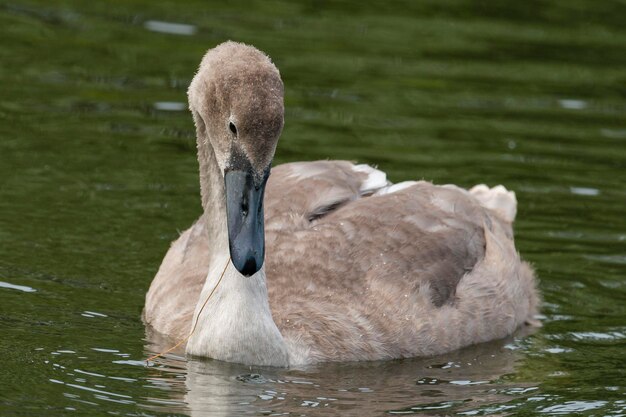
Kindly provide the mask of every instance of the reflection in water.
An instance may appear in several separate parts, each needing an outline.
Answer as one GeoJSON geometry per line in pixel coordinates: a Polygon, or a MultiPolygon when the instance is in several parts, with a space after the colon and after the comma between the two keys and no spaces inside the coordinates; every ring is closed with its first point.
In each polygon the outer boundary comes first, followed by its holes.
{"type": "Polygon", "coordinates": [[[37,290],[33,288],[27,286],[19,285],[14,284],[2,281],[0,281],[0,288],[4,288],[9,289],[16,290],[24,292],[36,292],[37,290]]]}
{"type": "Polygon", "coordinates": [[[144,23],[144,27],[148,30],[155,32],[168,33],[168,34],[185,35],[190,36],[196,33],[197,29],[194,25],[178,23],[166,22],[153,20],[149,20],[144,23]]]}
{"type": "Polygon", "coordinates": [[[157,110],[166,111],[182,111],[186,110],[187,106],[187,104],[182,102],[155,102],[153,107],[157,110]]]}
{"type": "Polygon", "coordinates": [[[596,196],[600,194],[600,192],[598,189],[586,187],[577,187],[571,186],[570,189],[571,193],[574,194],[586,196],[596,196]]]}
{"type": "MultiPolygon", "coordinates": [[[[171,355],[160,359],[150,370],[149,383],[167,393],[167,398],[152,398],[148,400],[150,409],[171,412],[182,412],[198,417],[224,415],[261,414],[328,415],[357,416],[389,414],[417,414],[431,410],[435,411],[473,414],[484,407],[500,407],[514,399],[524,398],[537,388],[524,384],[504,382],[503,377],[514,372],[515,366],[521,355],[512,339],[474,346],[445,355],[431,358],[418,358],[395,361],[323,364],[295,369],[261,368],[210,360],[171,355]]],[[[152,344],[146,347],[149,356],[164,346],[152,339],[152,344]]]]}
{"type": "Polygon", "coordinates": [[[576,110],[581,110],[586,108],[587,107],[587,103],[583,100],[569,99],[562,99],[558,101],[562,108],[576,110]]]}

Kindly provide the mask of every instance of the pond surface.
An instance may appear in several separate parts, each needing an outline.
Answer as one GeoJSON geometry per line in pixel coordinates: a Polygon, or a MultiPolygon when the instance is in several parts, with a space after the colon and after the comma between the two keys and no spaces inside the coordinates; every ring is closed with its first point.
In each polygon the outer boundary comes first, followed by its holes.
{"type": "Polygon", "coordinates": [[[378,416],[383,415],[626,415],[626,4],[622,1],[495,1],[435,0],[415,2],[232,2],[127,0],[105,2],[1,0],[0,5],[0,347],[0,416],[108,415],[139,416],[210,415],[378,416]],[[286,124],[275,163],[326,158],[354,160],[378,165],[394,181],[422,178],[440,183],[505,185],[517,193],[519,204],[516,238],[519,251],[536,266],[544,299],[541,330],[434,358],[374,363],[336,364],[289,370],[248,367],[170,355],[147,368],[142,361],[155,350],[147,342],[140,317],[145,293],[169,245],[200,213],[193,126],[186,108],[186,88],[205,50],[229,38],[250,43],[269,53],[280,69],[286,86],[286,124]]]}

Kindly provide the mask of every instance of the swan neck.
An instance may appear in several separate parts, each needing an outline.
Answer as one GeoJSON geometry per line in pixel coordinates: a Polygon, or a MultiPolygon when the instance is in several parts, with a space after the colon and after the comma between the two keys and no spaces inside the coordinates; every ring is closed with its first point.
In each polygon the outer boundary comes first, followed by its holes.
{"type": "Polygon", "coordinates": [[[215,359],[252,365],[289,366],[288,355],[285,342],[272,317],[270,308],[264,267],[250,277],[244,277],[233,265],[230,259],[224,179],[219,166],[210,140],[201,124],[197,123],[198,155],[202,203],[204,213],[203,217],[208,235],[209,251],[209,270],[193,316],[197,323],[193,334],[187,344],[187,354],[210,357],[215,359]]]}
{"type": "Polygon", "coordinates": [[[220,360],[251,365],[276,366],[285,367],[289,365],[289,356],[286,343],[274,321],[270,309],[264,268],[260,269],[257,273],[250,277],[245,277],[237,271],[228,258],[222,257],[211,267],[194,314],[198,321],[197,329],[187,343],[187,354],[205,356],[220,360]],[[223,270],[225,275],[219,280],[223,270]]]}
{"type": "Polygon", "coordinates": [[[204,213],[203,217],[212,251],[208,255],[212,259],[219,255],[229,255],[228,240],[225,190],[224,180],[219,166],[217,161],[213,147],[205,129],[197,128],[197,143],[202,207],[204,213]]]}

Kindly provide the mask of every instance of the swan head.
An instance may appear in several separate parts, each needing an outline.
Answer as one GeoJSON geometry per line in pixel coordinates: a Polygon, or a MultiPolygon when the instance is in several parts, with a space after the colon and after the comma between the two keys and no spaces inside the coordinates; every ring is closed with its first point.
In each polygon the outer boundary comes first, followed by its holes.
{"type": "Polygon", "coordinates": [[[196,126],[200,157],[212,151],[224,181],[230,255],[233,264],[239,272],[250,277],[262,267],[265,253],[263,200],[264,192],[276,146],[284,124],[283,84],[278,70],[267,55],[253,47],[244,44],[228,41],[208,51],[204,57],[188,91],[189,104],[196,126]]]}

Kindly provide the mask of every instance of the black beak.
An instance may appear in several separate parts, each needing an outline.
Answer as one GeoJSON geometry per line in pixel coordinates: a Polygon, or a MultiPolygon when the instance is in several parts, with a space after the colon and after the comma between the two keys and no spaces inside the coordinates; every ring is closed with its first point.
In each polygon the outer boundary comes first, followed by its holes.
{"type": "Polygon", "coordinates": [[[264,223],[263,200],[265,187],[269,174],[269,170],[260,183],[255,181],[251,170],[232,170],[225,173],[226,204],[230,254],[233,265],[242,274],[248,277],[256,273],[263,266],[265,249],[264,232],[264,223]]]}

